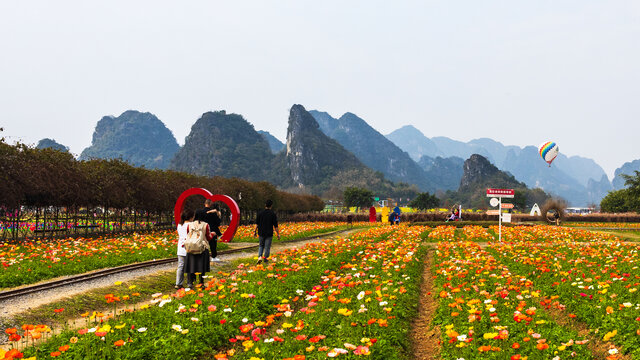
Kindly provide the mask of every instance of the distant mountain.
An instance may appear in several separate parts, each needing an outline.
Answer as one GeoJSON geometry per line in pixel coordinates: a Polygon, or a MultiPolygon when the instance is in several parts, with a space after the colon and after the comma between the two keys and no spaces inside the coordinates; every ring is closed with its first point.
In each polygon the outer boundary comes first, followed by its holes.
{"type": "Polygon", "coordinates": [[[518,205],[521,210],[531,207],[535,203],[541,204],[549,196],[539,189],[529,190],[525,183],[518,181],[511,175],[498,169],[497,167],[490,163],[488,159],[478,154],[473,154],[464,162],[463,169],[463,175],[457,192],[453,197],[465,207],[488,208],[488,200],[486,196],[486,188],[504,188],[516,190],[516,198],[508,201],[518,205]]]}
{"type": "Polygon", "coordinates": [[[624,163],[621,167],[615,170],[614,174],[614,178],[612,182],[613,187],[615,190],[619,190],[625,188],[625,181],[621,174],[631,175],[635,175],[634,171],[640,171],[640,159],[624,163]]]}
{"type": "Polygon", "coordinates": [[[505,161],[505,165],[504,170],[513,174],[520,180],[532,187],[538,187],[554,195],[566,199],[571,205],[578,206],[585,206],[591,202],[586,187],[565,172],[558,166],[554,162],[550,167],[543,161],[541,161],[537,147],[529,146],[525,147],[518,156],[512,151],[509,152],[505,161]]]}
{"type": "Polygon", "coordinates": [[[479,154],[486,158],[491,162],[495,162],[495,161],[491,153],[483,147],[476,144],[466,143],[448,138],[449,137],[434,137],[430,139],[445,156],[454,156],[465,159],[469,158],[472,154],[479,154]]]}
{"type": "Polygon", "coordinates": [[[420,190],[414,185],[399,183],[394,183],[385,178],[383,174],[370,168],[365,165],[335,140],[330,138],[320,130],[320,126],[313,116],[301,105],[295,105],[291,108],[288,127],[286,151],[277,154],[273,166],[282,187],[290,186],[289,191],[296,190],[320,194],[327,198],[337,199],[342,197],[344,189],[351,186],[363,187],[372,190],[377,197],[414,197],[420,190]],[[289,173],[289,182],[281,180],[289,173]]]}
{"type": "Polygon", "coordinates": [[[246,121],[240,114],[228,114],[224,111],[205,112],[193,125],[183,147],[179,150],[171,161],[170,169],[183,171],[198,175],[230,177],[236,177],[254,181],[264,180],[270,178],[269,167],[274,158],[267,140],[254,129],[253,125],[246,121]]]}
{"type": "Polygon", "coordinates": [[[559,154],[552,164],[552,166],[556,166],[579,182],[584,186],[588,185],[590,180],[601,181],[603,176],[605,177],[607,182],[609,182],[605,172],[594,160],[578,156],[567,157],[563,154],[559,154]]]}
{"type": "Polygon", "coordinates": [[[590,179],[586,187],[588,196],[588,201],[587,205],[599,204],[600,202],[613,188],[611,183],[606,175],[603,175],[599,181],[593,180],[595,179],[590,179]]]}
{"type": "Polygon", "coordinates": [[[418,163],[425,172],[425,176],[436,185],[438,190],[455,190],[458,188],[463,175],[463,169],[464,159],[457,157],[442,158],[440,156],[433,158],[423,155],[418,163]]]}
{"type": "Polygon", "coordinates": [[[263,136],[268,143],[270,148],[273,154],[274,153],[275,154],[283,150],[285,146],[285,144],[283,143],[271,134],[269,132],[260,130],[259,129],[258,133],[263,136]]]}
{"type": "Polygon", "coordinates": [[[427,138],[424,134],[414,127],[410,125],[402,127],[385,136],[401,149],[409,154],[414,161],[419,161],[422,156],[425,155],[430,157],[445,156],[431,139],[427,138]]]}
{"type": "Polygon", "coordinates": [[[561,153],[554,162],[551,170],[545,170],[546,165],[537,154],[537,147],[522,148],[515,146],[506,146],[496,141],[486,138],[475,139],[466,143],[443,137],[428,138],[417,129],[411,126],[405,126],[386,136],[404,150],[409,152],[413,158],[424,155],[432,158],[436,156],[446,157],[451,156],[466,158],[471,154],[479,154],[486,158],[500,169],[511,173],[518,179],[525,182],[529,187],[541,186],[546,190],[564,198],[573,206],[585,206],[591,203],[599,203],[604,190],[607,186],[608,179],[603,169],[591,159],[577,156],[568,157],[561,153]]]}
{"type": "Polygon", "coordinates": [[[45,138],[40,140],[36,146],[36,148],[40,149],[49,148],[60,151],[67,152],[69,151],[69,148],[59,143],[52,139],[48,138],[45,138]]]}
{"type": "Polygon", "coordinates": [[[366,165],[374,170],[382,172],[388,179],[417,185],[422,191],[434,192],[436,188],[417,163],[411,159],[409,155],[355,114],[347,112],[338,119],[334,118],[327,113],[311,110],[310,113],[318,123],[322,132],[339,143],[353,154],[366,165]]]}
{"type": "Polygon", "coordinates": [[[287,145],[286,162],[291,172],[292,180],[297,187],[302,188],[321,184],[326,179],[336,175],[342,171],[356,169],[364,169],[365,165],[336,141],[326,136],[319,128],[319,124],[309,112],[301,105],[293,105],[290,111],[287,136],[287,145]]]}
{"type": "Polygon", "coordinates": [[[81,153],[79,160],[86,160],[94,158],[108,159],[119,158],[130,163],[135,166],[142,166],[149,168],[166,169],[179,147],[175,138],[169,129],[153,114],[130,110],[123,113],[118,117],[105,116],[98,122],[93,135],[92,144],[81,153]]]}

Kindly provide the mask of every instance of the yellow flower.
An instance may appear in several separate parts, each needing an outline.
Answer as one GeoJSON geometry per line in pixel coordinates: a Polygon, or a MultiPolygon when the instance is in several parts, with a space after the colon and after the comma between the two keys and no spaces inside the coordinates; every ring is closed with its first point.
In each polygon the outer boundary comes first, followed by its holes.
{"type": "Polygon", "coordinates": [[[115,284],[113,285],[117,285],[118,286],[122,284],[122,281],[117,281],[113,283],[115,284]]]}
{"type": "Polygon", "coordinates": [[[606,333],[603,338],[603,341],[608,341],[617,334],[617,330],[613,330],[613,331],[606,333]]]}
{"type": "Polygon", "coordinates": [[[136,285],[132,285],[127,288],[130,290],[134,290],[132,289],[136,288],[136,285]]]}
{"type": "Polygon", "coordinates": [[[117,325],[114,327],[117,329],[121,329],[125,327],[126,325],[126,323],[121,323],[123,324],[117,325]]]}
{"type": "Polygon", "coordinates": [[[338,313],[344,316],[349,316],[354,312],[346,308],[342,308],[338,310],[338,313]]]}
{"type": "Polygon", "coordinates": [[[284,323],[282,326],[282,328],[289,328],[293,327],[293,324],[289,323],[284,323]]]}
{"type": "Polygon", "coordinates": [[[483,338],[489,340],[489,339],[493,339],[500,334],[496,333],[485,333],[483,336],[483,338]]]}

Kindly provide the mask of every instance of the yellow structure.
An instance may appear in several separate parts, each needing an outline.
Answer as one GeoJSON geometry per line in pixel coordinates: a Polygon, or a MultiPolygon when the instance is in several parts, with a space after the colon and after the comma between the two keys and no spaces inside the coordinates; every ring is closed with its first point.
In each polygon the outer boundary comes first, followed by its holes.
{"type": "Polygon", "coordinates": [[[384,207],[379,210],[376,207],[376,211],[380,213],[381,213],[381,222],[388,222],[388,216],[390,211],[389,208],[385,207],[384,207]]]}

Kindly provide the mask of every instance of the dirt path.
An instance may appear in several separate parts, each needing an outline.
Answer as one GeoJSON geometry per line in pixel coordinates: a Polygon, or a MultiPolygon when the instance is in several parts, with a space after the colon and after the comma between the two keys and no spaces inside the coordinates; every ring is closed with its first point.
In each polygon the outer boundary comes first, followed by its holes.
{"type": "Polygon", "coordinates": [[[417,317],[412,324],[411,339],[413,347],[413,359],[420,360],[432,360],[439,359],[440,349],[440,328],[432,326],[432,321],[437,307],[437,303],[433,289],[434,289],[433,278],[431,271],[434,251],[430,249],[425,260],[425,267],[423,273],[423,280],[419,302],[419,312],[417,317]]]}

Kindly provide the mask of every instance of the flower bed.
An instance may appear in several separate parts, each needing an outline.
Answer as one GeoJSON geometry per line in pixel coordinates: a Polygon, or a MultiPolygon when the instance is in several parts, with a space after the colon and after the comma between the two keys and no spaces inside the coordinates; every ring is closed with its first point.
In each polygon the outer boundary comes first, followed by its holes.
{"type": "Polygon", "coordinates": [[[544,311],[540,310],[540,291],[535,282],[525,277],[513,275],[509,266],[502,263],[473,242],[440,242],[436,253],[434,270],[437,276],[435,281],[439,300],[439,305],[434,322],[440,325],[442,332],[442,359],[558,359],[562,358],[591,359],[591,355],[584,345],[584,339],[578,338],[577,334],[562,327],[553,321],[544,311]]]}
{"type": "MultiPolygon", "coordinates": [[[[22,349],[25,356],[77,358],[137,359],[146,358],[191,358],[211,349],[224,349],[223,356],[264,358],[264,351],[269,351],[267,358],[292,358],[304,351],[312,358],[330,356],[334,353],[355,356],[371,353],[373,359],[378,354],[389,354],[390,358],[407,358],[407,319],[415,312],[418,282],[422,264],[418,248],[419,236],[423,229],[385,226],[370,229],[359,236],[322,242],[279,253],[274,256],[277,262],[268,266],[241,264],[231,273],[219,273],[209,280],[206,289],[198,289],[157,296],[153,304],[100,323],[89,323],[101,319],[97,313],[92,320],[88,318],[88,326],[78,331],[66,331],[36,348],[22,349]]],[[[126,290],[108,300],[123,300],[126,290]]],[[[27,330],[27,341],[32,334],[27,330]]]]}
{"type": "Polygon", "coordinates": [[[18,243],[0,243],[0,288],[6,288],[40,281],[60,276],[84,273],[88,271],[155,259],[173,257],[176,253],[177,239],[175,231],[161,231],[147,234],[134,234],[129,236],[67,239],[38,241],[25,241],[18,243]]]}
{"type": "Polygon", "coordinates": [[[591,243],[583,244],[568,242],[554,242],[545,244],[519,243],[511,245],[496,245],[491,252],[503,261],[512,262],[512,271],[528,278],[533,278],[548,301],[547,305],[562,310],[566,309],[567,315],[588,324],[605,341],[622,347],[622,352],[632,352],[635,358],[640,358],[640,296],[637,291],[640,286],[640,272],[638,268],[640,261],[637,246],[614,243],[591,243]]]}
{"type": "MultiPolygon", "coordinates": [[[[280,237],[280,241],[293,240],[319,234],[351,228],[351,226],[344,222],[324,222],[320,223],[308,222],[297,222],[295,223],[285,223],[279,224],[280,237]]],[[[233,239],[234,242],[257,242],[258,238],[254,234],[256,225],[244,225],[239,227],[233,239]]],[[[370,223],[354,223],[353,226],[359,227],[379,225],[375,223],[370,223]]],[[[221,228],[222,233],[226,230],[226,226],[221,228]]],[[[273,242],[277,242],[278,241],[274,234],[273,242]]]]}

